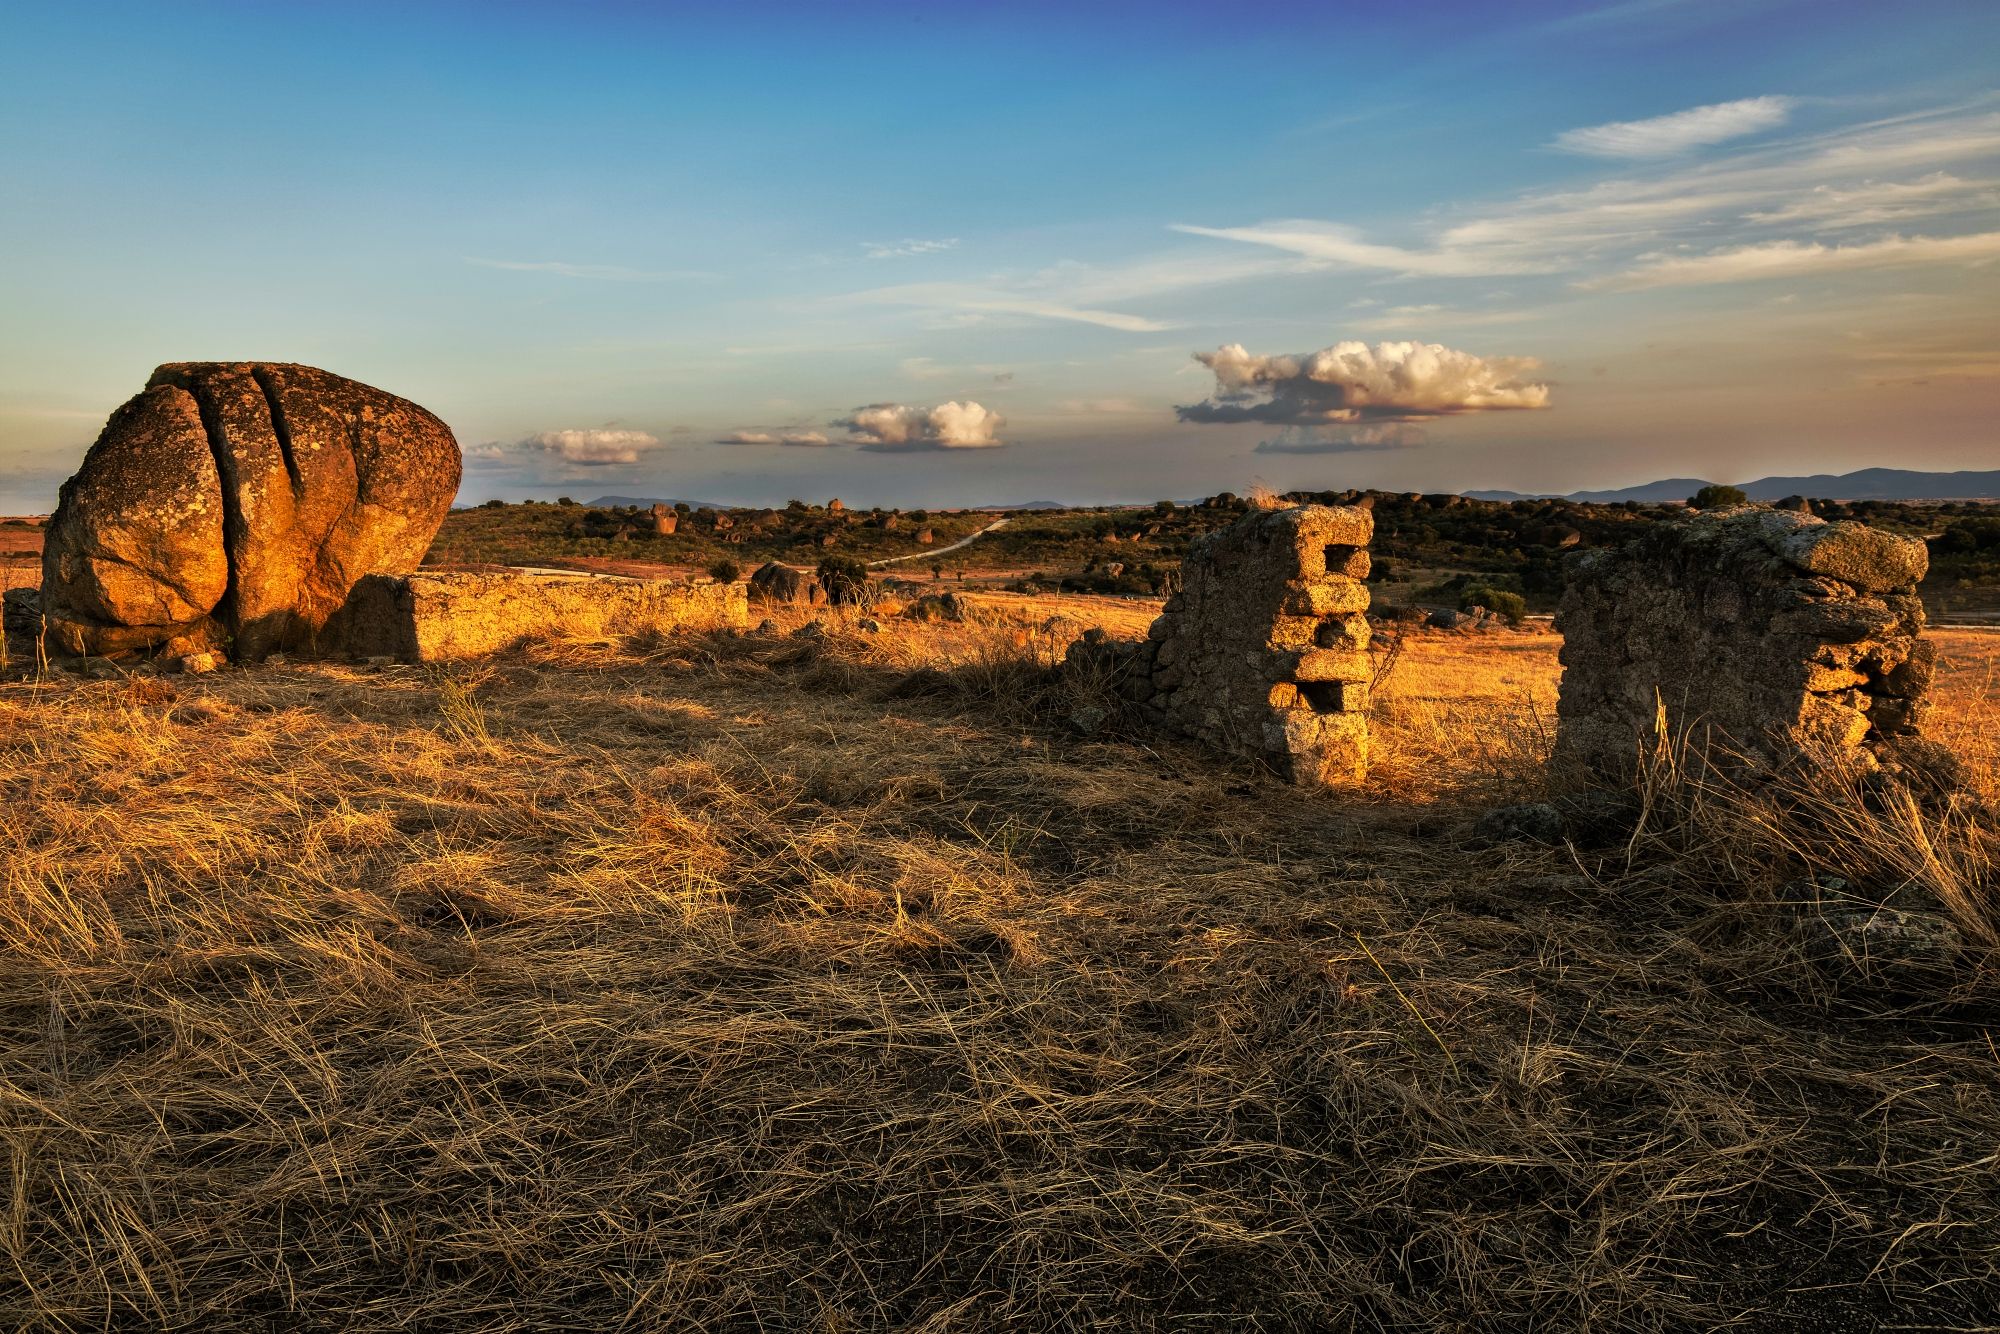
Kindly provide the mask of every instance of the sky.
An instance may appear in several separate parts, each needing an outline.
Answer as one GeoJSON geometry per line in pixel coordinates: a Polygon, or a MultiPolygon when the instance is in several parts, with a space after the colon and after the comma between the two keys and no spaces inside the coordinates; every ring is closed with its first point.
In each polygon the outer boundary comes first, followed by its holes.
{"type": "Polygon", "coordinates": [[[1251,489],[1559,490],[1863,468],[2000,469],[2000,4],[1869,0],[1443,0],[1417,5],[983,4],[40,3],[11,0],[0,17],[0,513],[45,511],[110,412],[167,360],[305,361],[418,401],[449,423],[467,455],[461,500],[618,494],[766,504],[839,495],[852,506],[1137,501],[1251,489]]]}

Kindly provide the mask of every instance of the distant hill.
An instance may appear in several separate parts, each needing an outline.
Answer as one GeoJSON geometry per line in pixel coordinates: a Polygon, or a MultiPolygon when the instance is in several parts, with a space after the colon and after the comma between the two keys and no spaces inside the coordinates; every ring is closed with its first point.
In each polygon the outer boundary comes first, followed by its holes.
{"type": "MultiPolygon", "coordinates": [[[[1842,500],[1882,500],[1886,501],[2000,499],[2000,471],[1925,472],[1890,468],[1870,468],[1842,475],[1776,476],[1738,484],[1752,500],[1771,501],[1793,495],[1842,500]]],[[[1555,493],[1522,493],[1500,490],[1465,491],[1469,498],[1496,500],[1559,498],[1588,503],[1616,503],[1628,500],[1649,503],[1684,500],[1709,483],[1700,479],[1676,478],[1615,490],[1573,492],[1558,497],[1555,493]]]]}

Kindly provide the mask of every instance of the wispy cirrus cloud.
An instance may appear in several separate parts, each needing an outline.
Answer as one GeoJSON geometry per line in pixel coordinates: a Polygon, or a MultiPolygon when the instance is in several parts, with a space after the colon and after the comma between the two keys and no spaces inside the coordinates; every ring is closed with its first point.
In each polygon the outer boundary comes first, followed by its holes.
{"type": "Polygon", "coordinates": [[[766,431],[738,430],[717,438],[716,443],[734,445],[805,447],[825,447],[832,443],[827,435],[818,431],[766,431]]]}
{"type": "Polygon", "coordinates": [[[1391,422],[1357,426],[1315,427],[1287,426],[1276,436],[1257,443],[1253,452],[1267,454],[1321,455],[1381,452],[1418,447],[1427,442],[1427,432],[1419,425],[1391,422]]]}
{"type": "Polygon", "coordinates": [[[1790,97],[1768,95],[1696,107],[1646,119],[1571,129],[1558,135],[1551,146],[1564,151],[1600,157],[1650,158],[1671,156],[1778,127],[1786,122],[1796,102],[1790,97]]]}
{"type": "Polygon", "coordinates": [[[1212,227],[1172,223],[1171,230],[1186,234],[1242,242],[1282,250],[1320,264],[1389,271],[1410,276],[1459,277],[1548,272],[1554,267],[1552,261],[1488,249],[1452,246],[1419,250],[1365,241],[1353,227],[1307,220],[1287,220],[1240,227],[1212,227]]]}
{"type": "Polygon", "coordinates": [[[1007,315],[1084,324],[1126,332],[1159,332],[1175,327],[1168,322],[1108,309],[1074,304],[1059,298],[962,284],[930,283],[899,285],[850,294],[840,300],[887,305],[895,305],[972,315],[1007,315]]]}
{"type": "Polygon", "coordinates": [[[570,278],[598,281],[648,283],[700,279],[714,276],[703,271],[687,270],[651,271],[611,265],[578,264],[561,261],[513,261],[467,256],[465,262],[474,266],[510,272],[541,273],[570,278]]]}
{"type": "Polygon", "coordinates": [[[911,257],[948,251],[958,246],[960,238],[951,237],[935,239],[906,238],[898,242],[886,243],[863,242],[862,247],[867,258],[878,260],[911,257]]]}
{"type": "Polygon", "coordinates": [[[1578,284],[1586,290],[1627,291],[1670,286],[1701,285],[1820,275],[1829,273],[1944,263],[1979,264],[2000,259],[2000,231],[1949,237],[1890,237],[1874,242],[1843,246],[1787,240],[1728,248],[1700,255],[1669,255],[1650,258],[1628,270],[1578,284]]]}
{"type": "Polygon", "coordinates": [[[1949,213],[2000,208],[2000,183],[1992,180],[1967,180],[1940,170],[1909,182],[1865,181],[1847,189],[1822,185],[1772,208],[1744,214],[1745,221],[1769,225],[1803,224],[1824,229],[1848,229],[1881,225],[1949,213]]]}

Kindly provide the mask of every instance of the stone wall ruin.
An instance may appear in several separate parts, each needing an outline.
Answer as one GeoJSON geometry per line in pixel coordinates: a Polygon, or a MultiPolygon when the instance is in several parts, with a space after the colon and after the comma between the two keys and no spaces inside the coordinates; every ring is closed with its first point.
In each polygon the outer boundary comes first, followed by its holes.
{"type": "Polygon", "coordinates": [[[1077,669],[1111,671],[1121,693],[1156,721],[1226,752],[1254,759],[1291,782],[1304,785],[1355,783],[1365,776],[1368,751],[1367,713],[1371,678],[1368,575],[1372,514],[1359,506],[1309,506],[1253,513],[1195,543],[1182,564],[1183,590],[1169,599],[1142,644],[1121,643],[1092,632],[1071,648],[1068,661],[1077,669]]]}
{"type": "Polygon", "coordinates": [[[1926,618],[1915,587],[1928,568],[1924,542],[1852,522],[1826,522],[1805,513],[1748,506],[1698,514],[1684,523],[1659,524],[1633,543],[1572,558],[1556,625],[1563,637],[1557,761],[1614,779],[1631,775],[1643,750],[1655,744],[1663,714],[1671,738],[1685,737],[1698,753],[1730,767],[1777,768],[1831,746],[1884,759],[1918,733],[1932,674],[1934,647],[1920,637],[1926,618]]]}

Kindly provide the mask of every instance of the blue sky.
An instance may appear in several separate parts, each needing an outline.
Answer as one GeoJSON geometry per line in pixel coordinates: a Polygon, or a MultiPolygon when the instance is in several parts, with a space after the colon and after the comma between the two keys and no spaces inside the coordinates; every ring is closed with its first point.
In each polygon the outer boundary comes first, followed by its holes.
{"type": "Polygon", "coordinates": [[[107,414],[162,360],[304,360],[417,399],[450,422],[469,455],[463,499],[616,492],[770,503],[796,495],[888,504],[1183,497],[1249,487],[1562,488],[1859,467],[2000,468],[2000,5],[1586,0],[1564,4],[1290,5],[924,5],[8,5],[0,33],[0,510],[44,510],[107,414]]]}

